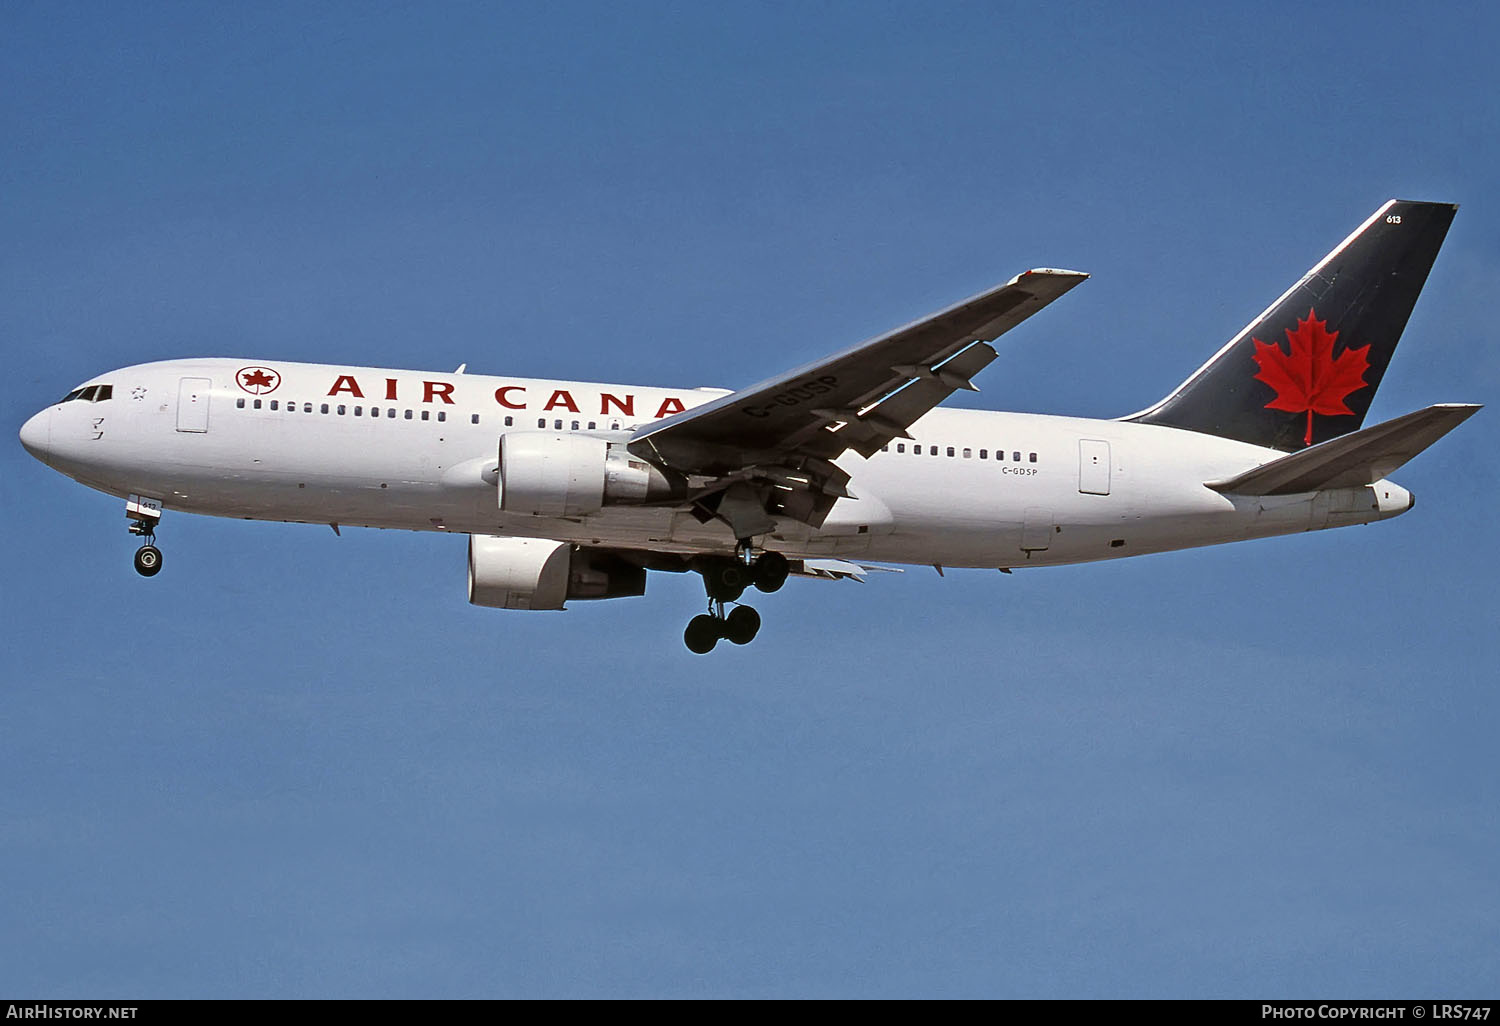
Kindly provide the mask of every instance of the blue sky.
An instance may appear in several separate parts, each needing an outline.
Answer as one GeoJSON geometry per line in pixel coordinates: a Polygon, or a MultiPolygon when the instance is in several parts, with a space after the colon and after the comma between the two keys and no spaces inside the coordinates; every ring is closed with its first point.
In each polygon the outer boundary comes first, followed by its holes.
{"type": "MultiPolygon", "coordinates": [[[[759,604],[766,626],[754,646],[691,657],[679,634],[702,600],[695,580],[653,576],[645,598],[527,616],[466,605],[463,539],[167,516],[162,576],[137,578],[121,507],[0,444],[0,498],[16,536],[1,595],[7,671],[0,693],[0,993],[66,996],[1474,996],[1500,986],[1500,820],[1495,409],[1488,409],[1397,475],[1420,503],[1398,521],[1284,539],[1016,575],[912,570],[862,586],[797,582],[759,604]]],[[[1492,52],[1500,18],[1483,5],[1271,4],[1240,12],[1158,5],[210,5],[9,3],[0,8],[0,407],[7,430],[93,373],[147,359],[223,355],[683,385],[741,386],[870,336],[1035,266],[1078,267],[1095,277],[1010,336],[968,402],[982,407],[1116,417],[1154,402],[1389,196],[1463,204],[1370,415],[1383,420],[1440,400],[1494,403],[1500,378],[1492,311],[1500,274],[1500,87],[1492,52]]]]}

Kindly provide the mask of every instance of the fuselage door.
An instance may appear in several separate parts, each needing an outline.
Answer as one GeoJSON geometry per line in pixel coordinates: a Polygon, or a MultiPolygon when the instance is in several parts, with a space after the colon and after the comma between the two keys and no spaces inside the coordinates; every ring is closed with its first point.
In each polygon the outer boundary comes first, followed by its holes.
{"type": "Polygon", "coordinates": [[[209,403],[211,380],[206,378],[185,377],[180,379],[179,394],[177,409],[177,431],[202,433],[208,431],[209,403]]]}
{"type": "Polygon", "coordinates": [[[1105,495],[1110,494],[1111,471],[1110,444],[1106,441],[1084,439],[1079,442],[1080,463],[1079,478],[1079,491],[1084,494],[1105,495]]]}

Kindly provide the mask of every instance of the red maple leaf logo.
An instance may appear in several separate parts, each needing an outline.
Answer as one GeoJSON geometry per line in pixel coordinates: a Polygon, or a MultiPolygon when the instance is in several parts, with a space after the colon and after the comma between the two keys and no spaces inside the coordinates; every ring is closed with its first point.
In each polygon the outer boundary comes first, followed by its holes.
{"type": "Polygon", "coordinates": [[[1369,367],[1367,356],[1369,345],[1356,349],[1348,346],[1335,358],[1332,350],[1339,333],[1327,331],[1327,321],[1317,320],[1315,310],[1310,308],[1308,318],[1298,320],[1296,329],[1286,331],[1290,352],[1284,352],[1278,344],[1266,344],[1256,337],[1254,357],[1260,369],[1255,378],[1275,389],[1277,396],[1265,407],[1294,413],[1307,412],[1307,426],[1303,442],[1312,445],[1313,413],[1329,416],[1354,414],[1345,403],[1347,396],[1367,386],[1363,374],[1369,367]]]}
{"type": "Polygon", "coordinates": [[[260,366],[253,366],[240,369],[237,373],[237,381],[243,390],[252,394],[259,395],[276,390],[280,382],[280,374],[272,369],[260,366]]]}

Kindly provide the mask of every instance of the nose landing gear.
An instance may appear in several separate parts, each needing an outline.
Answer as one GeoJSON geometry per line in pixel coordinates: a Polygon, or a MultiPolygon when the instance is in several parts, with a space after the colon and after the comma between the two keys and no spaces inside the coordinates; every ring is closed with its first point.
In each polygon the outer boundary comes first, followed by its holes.
{"type": "Polygon", "coordinates": [[[750,561],[748,543],[743,541],[735,558],[717,558],[703,563],[698,569],[703,578],[709,601],[709,611],[692,618],[684,633],[684,641],[689,650],[697,654],[707,654],[721,638],[737,645],[747,644],[755,638],[761,626],[761,617],[754,608],[740,604],[726,613],[725,603],[736,603],[749,586],[768,594],[780,589],[790,573],[789,562],[779,553],[767,551],[750,561]]]}
{"type": "Polygon", "coordinates": [[[127,517],[132,520],[128,528],[130,533],[143,538],[143,543],[134,556],[134,568],[141,576],[151,577],[160,572],[162,564],[162,553],[155,545],[155,528],[161,518],[161,506],[159,501],[133,495],[127,501],[127,517]]]}

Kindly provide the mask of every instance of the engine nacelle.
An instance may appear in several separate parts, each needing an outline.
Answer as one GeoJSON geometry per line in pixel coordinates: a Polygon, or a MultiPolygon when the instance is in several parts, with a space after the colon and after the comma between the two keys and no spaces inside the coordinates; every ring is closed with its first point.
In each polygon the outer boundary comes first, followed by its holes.
{"type": "Polygon", "coordinates": [[[540,432],[508,432],[501,436],[499,450],[499,508],[505,512],[549,516],[577,516],[595,512],[607,505],[638,505],[681,497],[686,491],[684,480],[630,454],[624,446],[599,437],[574,433],[540,432]]]}
{"type": "Polygon", "coordinates": [[[568,599],[586,600],[644,595],[647,570],[611,553],[595,551],[552,540],[470,535],[468,564],[469,600],[471,604],[508,609],[561,610],[568,599]]]}

